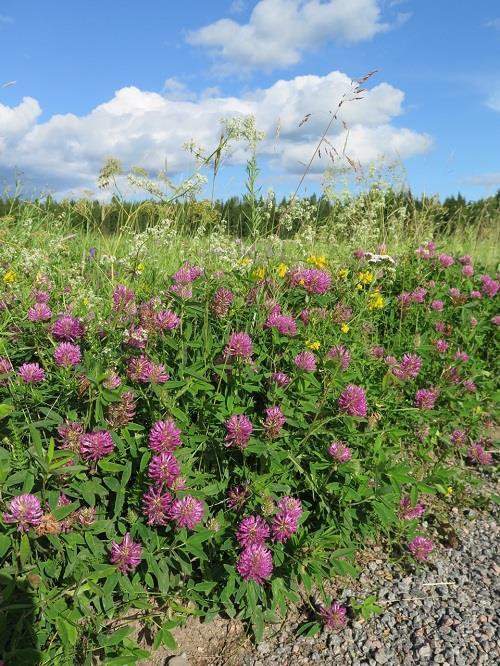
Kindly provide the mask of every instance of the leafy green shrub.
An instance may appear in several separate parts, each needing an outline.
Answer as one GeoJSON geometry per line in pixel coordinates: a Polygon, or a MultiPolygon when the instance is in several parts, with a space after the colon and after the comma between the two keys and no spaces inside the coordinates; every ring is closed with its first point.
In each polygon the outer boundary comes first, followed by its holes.
{"type": "MultiPolygon", "coordinates": [[[[496,281],[446,255],[438,256],[432,243],[398,261],[371,265],[361,250],[347,266],[335,266],[325,257],[310,256],[301,266],[247,264],[230,273],[210,272],[184,264],[171,278],[142,271],[121,275],[101,273],[91,255],[81,266],[82,277],[100,296],[95,302],[82,300],[55,257],[47,275],[23,273],[16,265],[6,266],[3,280],[0,379],[2,437],[0,449],[0,654],[10,664],[91,664],[93,654],[112,664],[130,664],[149,654],[132,639],[133,621],[146,622],[154,634],[154,646],[176,647],[171,630],[191,614],[210,619],[219,613],[246,620],[259,640],[266,624],[286,615],[287,605],[309,598],[312,620],[300,630],[310,634],[319,629],[317,616],[332,617],[310,599],[329,602],[324,583],[334,576],[357,575],[356,551],[383,535],[394,557],[425,559],[431,546],[418,523],[428,494],[448,495],[468,457],[471,463],[490,463],[490,443],[484,439],[495,390],[496,281]],[[133,288],[116,281],[133,281],[133,288]]],[[[353,602],[353,608],[366,616],[379,610],[373,598],[353,602]]]]}

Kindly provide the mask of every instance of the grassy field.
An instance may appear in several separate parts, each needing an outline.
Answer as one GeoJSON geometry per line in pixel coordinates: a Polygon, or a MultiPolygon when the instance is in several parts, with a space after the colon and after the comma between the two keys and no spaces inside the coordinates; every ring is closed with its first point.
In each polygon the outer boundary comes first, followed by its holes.
{"type": "MultiPolygon", "coordinates": [[[[151,204],[4,201],[0,221],[1,308],[0,317],[0,656],[9,664],[134,664],[159,646],[176,647],[171,631],[193,614],[209,620],[218,614],[242,619],[258,641],[267,625],[283,620],[290,604],[305,603],[311,617],[298,631],[313,636],[324,625],[340,631],[347,621],[346,609],[325,593],[325,582],[335,577],[360,575],[356,552],[379,542],[401,566],[422,566],[439,555],[440,530],[424,526],[422,517],[432,515],[436,526],[454,506],[470,503],[466,488],[478,470],[493,476],[498,388],[498,209],[488,203],[471,217],[457,213],[447,221],[441,204],[396,196],[390,189],[376,188],[322,211],[320,202],[296,199],[277,206],[254,197],[233,210],[205,202],[151,204]],[[134,640],[138,625],[148,629],[150,645],[134,640]]],[[[379,610],[372,597],[351,599],[349,613],[368,617],[379,610]]]]}

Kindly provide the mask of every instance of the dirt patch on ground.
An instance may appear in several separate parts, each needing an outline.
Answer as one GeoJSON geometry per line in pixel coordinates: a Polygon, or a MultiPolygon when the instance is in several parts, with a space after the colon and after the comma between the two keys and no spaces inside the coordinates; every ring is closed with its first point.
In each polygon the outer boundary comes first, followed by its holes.
{"type": "Polygon", "coordinates": [[[175,653],[165,648],[158,649],[150,658],[140,661],[138,666],[164,666],[172,656],[185,654],[189,666],[240,666],[244,655],[252,651],[251,642],[245,631],[241,622],[217,618],[210,622],[202,622],[195,618],[190,618],[185,625],[172,630],[178,647],[175,653]]]}

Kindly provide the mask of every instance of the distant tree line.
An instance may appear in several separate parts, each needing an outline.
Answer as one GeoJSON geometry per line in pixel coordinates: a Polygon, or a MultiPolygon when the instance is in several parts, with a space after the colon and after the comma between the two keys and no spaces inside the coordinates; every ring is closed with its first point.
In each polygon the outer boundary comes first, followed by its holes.
{"type": "MultiPolygon", "coordinates": [[[[61,219],[74,228],[100,229],[104,233],[115,233],[127,225],[139,230],[166,220],[173,220],[181,233],[191,234],[195,232],[208,233],[216,226],[222,226],[229,234],[245,237],[249,233],[248,222],[250,215],[249,204],[242,198],[235,196],[223,201],[192,200],[172,203],[156,203],[151,200],[141,201],[124,201],[115,197],[108,203],[87,199],[57,201],[50,196],[29,201],[18,198],[0,198],[0,218],[31,215],[41,219],[61,219]]],[[[388,219],[397,211],[408,216],[408,224],[425,214],[432,215],[436,232],[446,234],[473,226],[495,227],[500,221],[500,189],[492,196],[468,202],[462,194],[445,198],[441,203],[436,197],[415,196],[409,191],[397,191],[390,188],[381,192],[376,187],[351,197],[333,199],[314,194],[308,197],[302,197],[291,204],[289,200],[260,199],[258,206],[262,216],[264,233],[276,233],[282,236],[292,235],[303,224],[303,211],[308,211],[311,223],[319,227],[335,223],[336,218],[346,214],[346,210],[355,203],[356,215],[361,215],[377,202],[377,210],[388,219]],[[288,215],[288,223],[283,225],[283,215],[288,215]]]]}

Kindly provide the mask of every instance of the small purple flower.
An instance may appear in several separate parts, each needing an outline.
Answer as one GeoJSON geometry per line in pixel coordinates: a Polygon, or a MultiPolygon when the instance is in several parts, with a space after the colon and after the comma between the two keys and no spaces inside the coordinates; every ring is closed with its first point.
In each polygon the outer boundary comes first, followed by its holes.
{"type": "Polygon", "coordinates": [[[244,449],[247,445],[253,430],[252,424],[248,417],[244,415],[232,415],[225,423],[227,433],[225,438],[226,442],[226,446],[244,449]]]}
{"type": "Polygon", "coordinates": [[[35,362],[36,363],[26,363],[20,366],[18,370],[18,374],[24,383],[30,383],[30,384],[43,382],[46,376],[45,371],[41,368],[39,364],[35,362]]]}
{"type": "Polygon", "coordinates": [[[274,540],[282,543],[288,540],[298,529],[298,521],[295,515],[292,514],[285,511],[280,511],[272,518],[272,536],[274,540]]]}
{"type": "Polygon", "coordinates": [[[331,285],[331,277],[329,273],[320,269],[313,268],[309,269],[300,269],[293,273],[290,271],[291,282],[293,286],[299,285],[303,287],[308,293],[320,295],[326,293],[329,289],[331,285]]]}
{"type": "Polygon", "coordinates": [[[84,507],[76,511],[75,517],[77,522],[83,527],[88,527],[92,525],[95,521],[96,517],[96,511],[94,507],[84,507]]]}
{"type": "Polygon", "coordinates": [[[65,314],[55,321],[51,329],[52,333],[58,340],[62,340],[70,342],[74,342],[85,334],[85,328],[82,322],[69,314],[65,314]]]}
{"type": "Polygon", "coordinates": [[[348,446],[346,446],[343,442],[335,441],[331,443],[328,449],[329,455],[336,461],[340,463],[345,463],[352,459],[352,453],[348,446]]]}
{"type": "MultiPolygon", "coordinates": [[[[470,317],[469,323],[471,328],[475,328],[478,324],[478,320],[474,317],[470,317]]],[[[499,319],[499,324],[500,322],[500,317],[499,319]]]]}
{"type": "Polygon", "coordinates": [[[135,397],[133,393],[129,391],[125,391],[121,396],[119,401],[111,403],[108,407],[106,418],[112,428],[120,428],[124,427],[133,421],[136,411],[136,406],[135,397]]]}
{"type": "Polygon", "coordinates": [[[463,255],[463,256],[459,258],[459,262],[463,265],[468,265],[472,264],[472,257],[469,255],[463,255]]]}
{"type": "Polygon", "coordinates": [[[481,300],[482,299],[482,295],[480,291],[476,290],[472,290],[470,294],[471,299],[477,300],[481,300]]]}
{"type": "Polygon", "coordinates": [[[421,517],[425,511],[425,505],[417,503],[415,506],[412,506],[411,500],[409,496],[405,496],[400,501],[400,506],[399,517],[404,520],[409,520],[416,519],[421,517]]]}
{"type": "Polygon", "coordinates": [[[322,605],[319,608],[319,614],[325,626],[332,629],[337,630],[344,628],[347,622],[347,616],[346,618],[347,609],[338,602],[333,602],[330,606],[326,607],[322,605]]]}
{"type": "Polygon", "coordinates": [[[181,285],[185,284],[189,284],[193,282],[202,275],[204,271],[201,267],[195,266],[191,266],[186,262],[177,272],[172,275],[172,279],[174,283],[181,285]]]}
{"type": "Polygon", "coordinates": [[[71,422],[67,421],[56,428],[59,436],[59,440],[60,448],[65,449],[69,449],[75,452],[79,452],[80,448],[80,443],[81,437],[84,433],[83,425],[79,422],[71,422]]]}
{"type": "Polygon", "coordinates": [[[210,306],[212,311],[216,316],[221,317],[226,316],[234,299],[234,294],[228,288],[220,287],[215,294],[210,306]]]}
{"type": "Polygon", "coordinates": [[[289,384],[291,380],[289,376],[282,372],[274,372],[271,376],[271,381],[273,382],[282,388],[286,388],[289,384]]]}
{"type": "Polygon", "coordinates": [[[302,310],[299,316],[305,327],[309,324],[311,317],[311,310],[307,308],[303,310],[302,310]]]}
{"type": "Polygon", "coordinates": [[[180,323],[180,319],[176,313],[170,310],[160,310],[154,314],[153,321],[155,330],[162,331],[169,331],[177,329],[180,323]]]}
{"type": "Polygon", "coordinates": [[[148,383],[153,363],[151,361],[146,355],[141,355],[141,356],[128,359],[127,364],[127,376],[133,381],[139,381],[143,383],[148,383]]]}
{"type": "Polygon", "coordinates": [[[338,403],[340,411],[352,416],[361,417],[366,417],[368,407],[367,405],[366,394],[363,388],[353,384],[348,384],[343,390],[339,398],[338,403]]]}
{"type": "Polygon", "coordinates": [[[443,268],[448,268],[454,264],[454,259],[452,256],[444,254],[440,254],[438,258],[439,262],[443,268]]]}
{"type": "Polygon", "coordinates": [[[289,496],[285,496],[276,503],[280,511],[281,512],[285,512],[294,516],[297,522],[301,516],[303,512],[302,504],[299,499],[289,496]]]}
{"type": "Polygon", "coordinates": [[[296,325],[295,321],[292,317],[278,313],[271,313],[264,324],[268,328],[276,328],[281,335],[288,335],[292,337],[296,335],[296,325]]]}
{"type": "Polygon", "coordinates": [[[271,551],[262,544],[253,544],[244,549],[240,555],[236,567],[237,571],[244,580],[252,580],[258,584],[262,584],[271,577],[273,569],[272,556],[271,551]]]}
{"type": "Polygon", "coordinates": [[[193,530],[195,526],[202,521],[204,510],[203,503],[191,496],[188,495],[183,498],[175,501],[172,505],[170,512],[170,518],[175,521],[178,527],[186,527],[193,530]]]}
{"type": "Polygon", "coordinates": [[[452,443],[456,446],[461,446],[465,444],[467,440],[467,435],[466,431],[458,429],[455,429],[452,433],[450,438],[452,443]]]}
{"type": "Polygon", "coordinates": [[[421,304],[424,302],[427,291],[422,287],[417,287],[411,294],[411,298],[412,302],[416,303],[421,304]]]}
{"type": "Polygon", "coordinates": [[[131,347],[139,349],[144,349],[148,340],[148,331],[145,327],[132,325],[124,331],[123,336],[124,342],[131,347]]]}
{"type": "Polygon", "coordinates": [[[227,361],[232,358],[236,358],[249,361],[253,353],[253,347],[251,338],[246,332],[237,332],[230,335],[228,342],[224,350],[224,357],[227,361]]]}
{"type": "Polygon", "coordinates": [[[46,291],[33,288],[30,294],[30,297],[37,303],[46,303],[50,300],[50,295],[51,294],[46,291]]]}
{"type": "Polygon", "coordinates": [[[135,570],[140,563],[142,558],[142,546],[138,543],[133,541],[129,533],[125,533],[121,545],[114,541],[112,543],[110,561],[117,566],[117,569],[123,574],[127,574],[135,570]]]}
{"type": "Polygon", "coordinates": [[[412,300],[411,295],[409,292],[403,292],[398,295],[397,300],[398,303],[401,309],[405,308],[409,306],[412,300]]]}
{"type": "Polygon", "coordinates": [[[420,561],[426,561],[433,549],[433,542],[429,539],[421,536],[417,536],[408,544],[408,548],[415,558],[420,561]]]}
{"type": "Polygon", "coordinates": [[[379,345],[378,345],[371,348],[370,353],[371,357],[377,359],[381,359],[384,355],[384,347],[379,345]]]}
{"type": "Polygon", "coordinates": [[[294,359],[294,363],[297,367],[305,372],[314,372],[316,369],[316,358],[314,354],[310,351],[305,351],[298,354],[294,359]]]}
{"type": "Polygon", "coordinates": [[[274,439],[280,436],[281,431],[287,419],[279,406],[266,408],[266,418],[263,425],[267,439],[274,439]]]}
{"type": "Polygon", "coordinates": [[[418,355],[407,353],[405,353],[402,358],[398,366],[392,369],[392,373],[401,380],[413,379],[417,377],[422,367],[422,359],[418,355]]]}
{"type": "Polygon", "coordinates": [[[164,364],[157,364],[151,363],[147,377],[148,382],[154,384],[161,384],[166,383],[169,379],[169,375],[164,364]]]}
{"type": "Polygon", "coordinates": [[[481,444],[482,443],[476,442],[469,448],[467,454],[470,461],[474,463],[483,465],[487,465],[491,464],[493,459],[491,453],[487,452],[481,444]]]}
{"type": "Polygon", "coordinates": [[[106,378],[103,381],[103,386],[109,390],[113,390],[119,387],[122,381],[120,377],[116,372],[111,369],[109,369],[106,374],[106,378]]]}
{"type": "Polygon", "coordinates": [[[193,293],[191,284],[173,284],[171,287],[171,291],[175,294],[180,298],[184,300],[188,300],[192,297],[193,293]]]}
{"type": "Polygon", "coordinates": [[[23,494],[14,498],[9,502],[8,511],[3,514],[3,520],[7,523],[18,523],[17,531],[28,532],[31,526],[35,526],[41,523],[43,514],[40,502],[38,498],[31,494],[23,494]]]}
{"type": "Polygon", "coordinates": [[[331,359],[335,359],[339,362],[342,369],[344,371],[348,368],[351,358],[350,353],[348,348],[343,345],[338,345],[331,348],[327,353],[327,358],[331,359]]]}
{"type": "Polygon", "coordinates": [[[174,482],[180,473],[180,468],[177,458],[170,452],[166,451],[153,456],[148,467],[148,476],[159,485],[164,485],[168,488],[172,488],[174,482]]]}
{"type": "Polygon", "coordinates": [[[144,514],[147,519],[147,525],[166,525],[169,518],[169,514],[173,499],[170,493],[161,491],[161,489],[158,489],[151,486],[143,496],[142,505],[144,514]]]}
{"type": "Polygon", "coordinates": [[[264,519],[260,516],[255,516],[251,515],[243,519],[240,524],[236,533],[236,537],[241,546],[246,547],[255,544],[263,544],[270,534],[270,528],[264,519]]]}
{"type": "Polygon", "coordinates": [[[249,487],[249,483],[250,482],[246,481],[240,485],[232,487],[228,491],[227,497],[227,501],[229,508],[235,511],[240,511],[243,509],[251,494],[249,487]]]}
{"type": "Polygon", "coordinates": [[[81,352],[79,347],[68,342],[63,342],[58,345],[54,351],[54,359],[56,364],[61,367],[69,368],[79,364],[81,360],[81,352]]]}
{"type": "Polygon", "coordinates": [[[436,299],[438,300],[433,300],[431,303],[431,308],[432,310],[440,312],[444,309],[444,303],[442,300],[436,299]]]}
{"type": "Polygon", "coordinates": [[[452,300],[456,300],[460,299],[461,295],[460,289],[456,288],[457,287],[453,287],[449,289],[449,295],[452,300]]]}
{"type": "Polygon", "coordinates": [[[439,390],[431,388],[432,389],[420,389],[416,391],[415,398],[415,404],[417,408],[422,409],[428,410],[432,410],[439,395],[439,390]]]}
{"type": "Polygon", "coordinates": [[[0,356],[0,386],[7,385],[7,376],[13,371],[13,367],[11,361],[6,357],[0,356]]]}
{"type": "Polygon", "coordinates": [[[465,265],[462,269],[462,276],[471,278],[470,277],[474,276],[474,269],[472,265],[465,265]]]}
{"type": "Polygon", "coordinates": [[[433,343],[438,353],[444,353],[448,350],[449,346],[448,342],[442,339],[438,339],[438,340],[433,341],[433,343]]]}
{"type": "Polygon", "coordinates": [[[30,321],[45,321],[49,320],[52,316],[52,312],[50,308],[46,303],[42,302],[36,302],[33,306],[29,308],[27,316],[30,321]]]}
{"type": "Polygon", "coordinates": [[[492,299],[496,295],[500,288],[500,282],[492,278],[488,275],[481,275],[480,278],[482,285],[482,289],[484,294],[492,299]]]}
{"type": "Polygon", "coordinates": [[[102,430],[84,434],[80,437],[79,448],[81,456],[88,461],[96,461],[113,452],[114,447],[114,443],[110,433],[106,431],[102,430]]]}
{"type": "Polygon", "coordinates": [[[476,385],[472,380],[468,379],[467,379],[462,382],[462,386],[464,387],[466,391],[470,392],[474,392],[478,389],[476,385]]]}
{"type": "Polygon", "coordinates": [[[454,359],[458,361],[461,361],[465,363],[468,362],[469,358],[468,354],[464,351],[460,350],[457,350],[454,355],[454,359]]]}
{"type": "Polygon", "coordinates": [[[135,303],[135,295],[133,291],[124,285],[118,284],[114,290],[112,295],[113,311],[121,315],[131,317],[135,315],[137,311],[137,307],[135,303]]]}
{"type": "Polygon", "coordinates": [[[164,421],[157,421],[152,427],[149,434],[149,448],[158,453],[162,452],[175,450],[181,443],[181,430],[178,428],[173,420],[168,420],[164,421]]]}
{"type": "MultiPolygon", "coordinates": [[[[497,316],[492,317],[491,322],[492,324],[496,326],[500,326],[500,315],[495,315],[497,316]]],[[[472,317],[471,319],[471,326],[472,324],[472,317]]]]}

